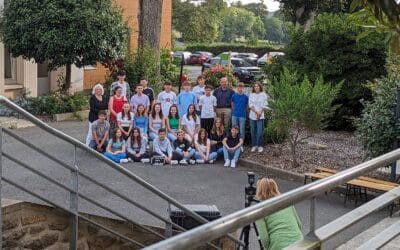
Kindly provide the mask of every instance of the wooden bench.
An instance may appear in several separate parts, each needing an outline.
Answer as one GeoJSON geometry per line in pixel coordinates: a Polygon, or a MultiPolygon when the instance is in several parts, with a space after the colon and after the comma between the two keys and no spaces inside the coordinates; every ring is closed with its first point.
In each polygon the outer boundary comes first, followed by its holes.
{"type": "MultiPolygon", "coordinates": [[[[365,197],[365,201],[367,201],[367,190],[382,192],[386,192],[400,185],[399,184],[382,180],[377,179],[363,176],[358,177],[358,178],[351,180],[346,183],[346,190],[345,194],[344,205],[345,205],[349,196],[355,196],[355,206],[357,206],[358,196],[361,198],[363,196],[365,197]]],[[[308,180],[312,181],[322,179],[330,176],[337,173],[339,171],[321,166],[316,168],[316,173],[305,173],[304,185],[308,180]]]]}

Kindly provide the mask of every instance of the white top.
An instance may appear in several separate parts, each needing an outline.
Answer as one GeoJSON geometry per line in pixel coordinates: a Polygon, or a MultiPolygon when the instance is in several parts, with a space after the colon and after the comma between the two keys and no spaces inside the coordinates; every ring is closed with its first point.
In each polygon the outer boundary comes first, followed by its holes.
{"type": "Polygon", "coordinates": [[[117,122],[121,122],[121,126],[125,128],[125,127],[129,127],[134,118],[134,114],[131,112],[130,111],[131,119],[130,121],[126,115],[123,119],[122,116],[122,112],[121,112],[117,114],[117,122]]]}
{"type": "MultiPolygon", "coordinates": [[[[198,85],[196,85],[192,90],[192,91],[197,97],[198,102],[199,100],[201,97],[201,96],[205,95],[205,85],[202,87],[198,85]]],[[[196,110],[200,110],[199,107],[199,105],[196,105],[196,110]]]]}
{"type": "Polygon", "coordinates": [[[207,153],[207,146],[211,145],[210,144],[210,140],[208,139],[207,138],[206,145],[202,144],[200,144],[199,145],[198,140],[197,138],[195,142],[201,152],[205,154],[207,153]]]}
{"type": "Polygon", "coordinates": [[[215,96],[213,95],[208,96],[204,95],[200,97],[199,104],[202,108],[201,109],[201,118],[214,118],[215,116],[214,107],[218,106],[217,105],[217,100],[215,96]]]}
{"type": "Polygon", "coordinates": [[[169,112],[169,110],[172,105],[177,103],[177,97],[175,93],[171,91],[169,93],[165,91],[161,91],[163,92],[160,92],[157,99],[161,103],[162,111],[164,116],[168,116],[169,112]]]}
{"type": "Polygon", "coordinates": [[[194,134],[196,129],[196,125],[200,125],[200,120],[199,116],[195,116],[197,117],[196,121],[193,120],[192,116],[189,116],[189,119],[187,119],[187,115],[186,114],[182,117],[181,118],[181,125],[182,125],[186,126],[186,129],[189,134],[192,135],[194,134]]]}
{"type": "MultiPolygon", "coordinates": [[[[268,97],[266,93],[265,92],[261,92],[259,93],[251,93],[249,97],[249,105],[250,111],[249,118],[252,120],[257,120],[257,116],[255,112],[254,113],[252,109],[254,106],[254,108],[257,112],[261,111],[266,108],[268,108],[268,97]]],[[[265,119],[264,114],[264,112],[263,111],[259,119],[265,119]]]]}

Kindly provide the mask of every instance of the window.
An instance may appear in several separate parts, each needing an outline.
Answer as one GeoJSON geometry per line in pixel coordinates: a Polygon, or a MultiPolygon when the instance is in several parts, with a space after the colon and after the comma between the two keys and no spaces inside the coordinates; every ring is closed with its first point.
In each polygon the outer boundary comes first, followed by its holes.
{"type": "Polygon", "coordinates": [[[4,76],[6,80],[6,83],[12,83],[10,84],[16,83],[17,77],[17,58],[13,57],[11,53],[10,54],[8,50],[5,46],[5,48],[4,55],[5,53],[4,62],[5,66],[4,70],[5,74],[4,76]]]}

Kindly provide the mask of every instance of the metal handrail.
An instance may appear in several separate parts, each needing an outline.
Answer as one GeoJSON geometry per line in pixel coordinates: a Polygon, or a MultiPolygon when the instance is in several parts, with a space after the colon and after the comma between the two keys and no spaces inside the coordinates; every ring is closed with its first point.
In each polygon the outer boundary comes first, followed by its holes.
{"type": "Polygon", "coordinates": [[[312,198],[347,182],[364,174],[380,167],[388,165],[400,158],[400,149],[397,149],[381,156],[360,164],[356,166],[320,180],[303,186],[283,194],[259,203],[255,205],[241,210],[178,235],[155,244],[145,248],[147,250],[156,250],[161,249],[166,250],[171,249],[175,250],[192,248],[214,239],[218,238],[229,232],[232,232],[253,222],[289,206],[295,204],[304,200],[312,198]]]}
{"type": "MultiPolygon", "coordinates": [[[[122,174],[126,176],[159,197],[178,208],[185,212],[185,214],[191,217],[197,221],[201,223],[207,223],[208,221],[193,211],[187,208],[170,196],[166,194],[156,187],[145,181],[145,180],[126,169],[117,164],[96,151],[88,147],[84,144],[78,140],[58,130],[57,130],[43,122],[5,97],[0,95],[0,103],[6,106],[21,115],[26,119],[47,132],[71,144],[76,148],[78,148],[84,151],[101,160],[105,163],[110,167],[116,170],[122,174]]],[[[233,236],[228,233],[227,237],[234,241],[237,244],[243,246],[244,244],[233,236]]],[[[64,166],[67,166],[67,164],[60,164],[64,166]]],[[[213,246],[213,247],[218,249],[217,247],[213,246]]]]}

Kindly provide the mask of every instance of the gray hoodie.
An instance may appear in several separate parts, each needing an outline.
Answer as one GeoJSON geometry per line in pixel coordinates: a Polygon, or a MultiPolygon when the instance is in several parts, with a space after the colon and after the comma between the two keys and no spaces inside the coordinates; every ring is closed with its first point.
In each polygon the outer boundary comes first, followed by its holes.
{"type": "MultiPolygon", "coordinates": [[[[141,139],[141,143],[139,151],[139,154],[143,155],[146,151],[146,147],[148,142],[147,139],[148,138],[143,137],[141,139]]],[[[131,141],[131,137],[129,137],[126,143],[126,148],[128,153],[135,154],[136,154],[136,151],[133,147],[132,149],[131,141]]]]}

